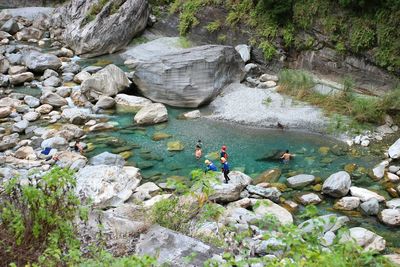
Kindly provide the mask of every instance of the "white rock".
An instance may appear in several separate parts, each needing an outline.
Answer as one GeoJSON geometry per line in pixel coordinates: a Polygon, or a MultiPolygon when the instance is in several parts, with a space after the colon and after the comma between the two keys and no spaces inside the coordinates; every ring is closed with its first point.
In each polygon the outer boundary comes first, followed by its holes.
{"type": "Polygon", "coordinates": [[[385,171],[385,165],[381,163],[379,164],[373,168],[373,172],[374,176],[378,179],[382,179],[384,177],[385,171]]]}
{"type": "Polygon", "coordinates": [[[245,63],[249,61],[251,56],[250,54],[251,52],[251,47],[245,44],[240,44],[235,47],[235,50],[239,53],[241,57],[244,62],[245,63]]]}
{"type": "Polygon", "coordinates": [[[391,226],[400,226],[400,209],[384,209],[379,213],[378,218],[384,223],[391,226]]]}
{"type": "Polygon", "coordinates": [[[315,181],[315,176],[313,175],[301,174],[288,178],[287,180],[289,187],[296,188],[300,188],[312,183],[313,182],[315,181]]]}
{"type": "Polygon", "coordinates": [[[187,112],[183,114],[183,117],[186,119],[193,119],[200,118],[201,116],[201,114],[199,110],[192,110],[194,111],[187,112]]]}
{"type": "Polygon", "coordinates": [[[304,194],[302,195],[298,198],[301,203],[301,204],[305,205],[314,204],[318,204],[322,201],[320,197],[317,194],[313,193],[307,193],[309,194],[304,194]]]}
{"type": "Polygon", "coordinates": [[[144,201],[143,206],[146,208],[151,208],[153,205],[162,200],[170,198],[173,195],[171,194],[160,194],[162,195],[157,195],[150,199],[151,200],[144,201]]]}
{"type": "Polygon", "coordinates": [[[395,159],[400,158],[400,137],[394,144],[389,147],[388,153],[391,158],[395,159]]]}
{"type": "Polygon", "coordinates": [[[274,75],[266,74],[262,74],[259,79],[260,79],[261,82],[271,81],[278,82],[279,79],[278,76],[274,75]]]}
{"type": "Polygon", "coordinates": [[[365,147],[369,146],[370,142],[370,140],[364,140],[361,142],[361,146],[365,147]]]}
{"type": "Polygon", "coordinates": [[[148,105],[152,104],[152,101],[146,98],[131,95],[123,94],[117,94],[115,98],[116,103],[118,108],[121,108],[125,110],[134,111],[138,111],[142,108],[148,105]]]}
{"type": "Polygon", "coordinates": [[[168,113],[166,108],[163,104],[159,103],[155,103],[146,106],[139,110],[139,112],[135,115],[134,120],[137,124],[145,125],[154,124],[167,121],[168,119],[168,113]]]}
{"type": "Polygon", "coordinates": [[[353,210],[358,208],[360,204],[360,199],[357,197],[343,197],[335,203],[334,207],[335,209],[346,210],[353,210]]]}
{"type": "Polygon", "coordinates": [[[345,196],[348,192],[351,185],[351,181],[350,176],[347,172],[343,171],[342,171],[335,173],[328,177],[324,182],[322,187],[322,191],[326,194],[327,194],[333,197],[340,197],[345,196]]]}
{"type": "Polygon", "coordinates": [[[386,202],[386,206],[391,209],[394,208],[400,208],[400,198],[396,198],[391,200],[386,202]]]}
{"type": "Polygon", "coordinates": [[[394,183],[398,183],[400,181],[400,177],[395,174],[388,172],[387,175],[388,179],[392,182],[394,183]]]}
{"type": "Polygon", "coordinates": [[[283,225],[288,224],[292,224],[293,222],[293,217],[289,211],[275,203],[267,199],[262,199],[264,200],[252,200],[253,204],[258,203],[255,208],[253,208],[255,214],[260,217],[264,217],[269,214],[275,216],[278,221],[283,225]]]}
{"type": "Polygon", "coordinates": [[[367,189],[354,186],[352,186],[351,188],[350,186],[350,191],[351,195],[359,198],[363,202],[367,201],[372,198],[376,198],[379,202],[385,201],[385,198],[382,196],[374,192],[367,189]]]}
{"type": "Polygon", "coordinates": [[[386,241],[380,236],[364,228],[360,227],[349,228],[349,234],[342,237],[340,241],[341,243],[345,243],[353,239],[355,240],[357,244],[364,248],[365,250],[369,250],[380,251],[384,250],[386,246],[386,241]]]}

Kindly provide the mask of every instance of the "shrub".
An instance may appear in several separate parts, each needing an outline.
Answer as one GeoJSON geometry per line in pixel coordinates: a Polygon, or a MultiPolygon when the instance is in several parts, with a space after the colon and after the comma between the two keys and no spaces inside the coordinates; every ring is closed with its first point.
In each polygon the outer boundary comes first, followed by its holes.
{"type": "Polygon", "coordinates": [[[315,85],[313,79],[307,72],[303,71],[286,69],[279,73],[279,78],[280,84],[278,90],[301,99],[306,95],[310,93],[315,85]]]}
{"type": "Polygon", "coordinates": [[[277,51],[275,47],[268,41],[264,41],[260,43],[258,47],[262,50],[264,58],[267,60],[270,60],[276,55],[277,51]]]}
{"type": "Polygon", "coordinates": [[[378,98],[368,97],[360,97],[355,99],[355,100],[351,102],[350,111],[350,115],[360,122],[366,122],[377,123],[381,122],[384,112],[380,107],[379,104],[379,100],[378,98]]]}
{"type": "Polygon", "coordinates": [[[220,29],[221,27],[221,23],[218,19],[217,21],[211,22],[206,26],[206,29],[211,33],[216,31],[220,29]]]}
{"type": "Polygon", "coordinates": [[[5,189],[1,196],[2,200],[0,207],[1,212],[0,237],[2,244],[2,248],[0,251],[0,258],[3,259],[3,264],[7,265],[13,262],[20,266],[27,264],[36,262],[44,266],[51,266],[59,264],[62,262],[73,262],[78,260],[80,256],[79,248],[80,244],[75,237],[75,233],[74,226],[72,222],[79,210],[80,203],[73,190],[75,186],[75,182],[72,171],[55,168],[40,178],[35,178],[29,177],[26,184],[20,183],[18,178],[13,178],[3,186],[5,189]]]}

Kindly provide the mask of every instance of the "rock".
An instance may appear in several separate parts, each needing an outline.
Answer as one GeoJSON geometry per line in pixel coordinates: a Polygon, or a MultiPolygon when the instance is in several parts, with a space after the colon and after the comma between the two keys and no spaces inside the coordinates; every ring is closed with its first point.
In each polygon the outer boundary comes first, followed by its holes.
{"type": "Polygon", "coordinates": [[[216,255],[222,254],[222,249],[218,249],[213,247],[193,238],[184,235],[154,224],[147,233],[141,235],[137,243],[135,252],[139,255],[148,255],[156,257],[158,263],[173,266],[203,266],[204,262],[216,255]],[[191,260],[189,263],[184,259],[190,257],[191,260]]]}
{"type": "Polygon", "coordinates": [[[400,209],[383,209],[378,215],[378,217],[380,220],[381,221],[387,225],[392,226],[400,226],[400,209]]]}
{"type": "Polygon", "coordinates": [[[365,147],[369,146],[370,142],[367,138],[366,140],[362,140],[361,142],[361,146],[365,147]]]}
{"type": "Polygon", "coordinates": [[[182,115],[183,118],[188,119],[193,119],[200,118],[201,116],[201,112],[199,110],[195,110],[193,111],[187,112],[183,114],[182,115]]]}
{"type": "Polygon", "coordinates": [[[72,134],[74,139],[77,139],[82,137],[85,133],[81,128],[75,125],[71,124],[63,124],[61,128],[61,131],[68,131],[72,134]]]}
{"type": "Polygon", "coordinates": [[[139,184],[141,180],[140,170],[133,167],[125,167],[101,165],[94,166],[87,166],[79,170],[75,175],[77,184],[75,191],[80,197],[91,198],[93,204],[98,207],[102,207],[119,206],[128,199],[139,184]]]}
{"type": "MultiPolygon", "coordinates": [[[[89,126],[89,131],[92,132],[101,131],[110,130],[114,129],[114,126],[112,124],[108,123],[99,123],[94,125],[90,127],[89,126]]],[[[71,120],[71,123],[77,124],[79,123],[74,122],[72,118],[71,120]]],[[[85,121],[79,121],[82,122],[78,124],[80,124],[85,121]]]]}
{"type": "Polygon", "coordinates": [[[74,62],[64,62],[61,67],[61,69],[63,73],[64,74],[68,73],[72,73],[73,75],[79,73],[81,70],[81,66],[74,62]]]}
{"type": "Polygon", "coordinates": [[[29,112],[25,114],[24,113],[23,119],[29,122],[35,121],[39,119],[40,117],[40,113],[33,111],[31,111],[29,112]]]}
{"type": "Polygon", "coordinates": [[[87,79],[82,82],[81,86],[81,90],[84,95],[90,100],[98,100],[100,96],[114,96],[129,86],[129,81],[124,72],[118,67],[112,64],[110,64],[87,79]]]}
{"type": "Polygon", "coordinates": [[[85,71],[91,74],[93,74],[97,72],[103,68],[104,67],[98,66],[89,66],[85,67],[82,71],[85,71]]]}
{"type": "Polygon", "coordinates": [[[240,198],[240,194],[246,186],[250,184],[252,179],[248,176],[240,172],[236,171],[231,171],[229,174],[230,180],[228,184],[221,183],[224,181],[223,175],[218,176],[219,183],[212,182],[211,186],[213,190],[209,197],[209,201],[214,201],[220,203],[225,203],[235,201],[240,198]]]}
{"type": "Polygon", "coordinates": [[[230,207],[221,216],[223,219],[224,224],[228,225],[237,224],[245,224],[243,225],[252,224],[256,224],[259,219],[254,213],[244,208],[238,207],[230,207]]]}
{"type": "Polygon", "coordinates": [[[28,41],[32,39],[37,40],[41,39],[43,32],[40,30],[34,27],[25,27],[15,35],[15,38],[19,41],[28,41]]]}
{"type": "Polygon", "coordinates": [[[162,195],[157,195],[146,201],[144,201],[143,206],[144,208],[149,209],[153,207],[154,205],[155,204],[160,201],[171,198],[172,196],[172,194],[160,194],[162,195]]]}
{"type": "Polygon", "coordinates": [[[158,141],[163,140],[169,138],[173,137],[172,136],[172,135],[166,133],[160,132],[155,132],[152,137],[153,142],[154,141],[158,141]]]}
{"type": "Polygon", "coordinates": [[[274,75],[266,74],[262,74],[259,79],[261,82],[265,82],[270,81],[278,82],[279,79],[278,76],[274,75]]]}
{"type": "Polygon", "coordinates": [[[389,259],[391,262],[395,264],[395,266],[400,266],[400,255],[398,254],[386,254],[388,255],[383,255],[384,257],[389,259]]]}
{"type": "Polygon", "coordinates": [[[392,173],[398,173],[396,172],[400,171],[400,166],[396,166],[392,165],[393,166],[389,166],[388,171],[392,173]]]}
{"type": "Polygon", "coordinates": [[[15,157],[20,159],[35,160],[37,159],[35,152],[32,147],[28,146],[24,146],[20,148],[14,153],[14,155],[15,157]]]}
{"type": "Polygon", "coordinates": [[[307,186],[307,185],[313,183],[315,180],[315,176],[313,175],[301,174],[289,178],[287,179],[288,185],[289,187],[294,188],[301,188],[307,186]]]}
{"type": "Polygon", "coordinates": [[[11,107],[5,106],[7,107],[0,107],[0,120],[1,118],[5,118],[7,117],[11,114],[12,110],[11,107]]]}
{"type": "Polygon", "coordinates": [[[396,142],[389,147],[388,153],[391,158],[395,159],[400,158],[400,137],[396,142]]]}
{"type": "Polygon", "coordinates": [[[59,167],[64,168],[70,168],[76,170],[78,170],[84,168],[86,164],[87,160],[87,158],[80,154],[75,152],[67,151],[63,151],[56,154],[56,155],[58,159],[56,163],[59,167]]]}
{"type": "Polygon", "coordinates": [[[59,87],[58,89],[57,87],[56,94],[57,94],[62,97],[65,98],[69,96],[71,92],[72,91],[70,87],[59,87]]]}
{"type": "Polygon", "coordinates": [[[323,200],[317,194],[313,193],[306,193],[308,194],[304,194],[298,197],[299,202],[304,205],[314,204],[318,204],[323,200]]]}
{"type": "Polygon", "coordinates": [[[255,214],[260,218],[265,218],[266,215],[272,215],[283,225],[288,224],[292,224],[293,222],[293,217],[289,211],[267,199],[263,200],[254,200],[252,201],[258,203],[253,209],[255,214]]]}
{"type": "Polygon", "coordinates": [[[21,66],[17,65],[18,66],[11,66],[8,71],[9,76],[10,75],[13,75],[23,73],[28,71],[28,70],[25,66],[21,66]]]}
{"type": "Polygon", "coordinates": [[[152,104],[152,101],[148,100],[147,98],[124,94],[117,94],[115,98],[115,101],[118,108],[123,108],[124,110],[136,112],[140,110],[142,108],[150,104],[152,104]]]}
{"type": "Polygon", "coordinates": [[[23,105],[18,106],[15,108],[16,112],[24,114],[25,113],[29,112],[30,109],[28,105],[27,105],[21,104],[23,105]]]}
{"type": "Polygon", "coordinates": [[[23,73],[12,75],[9,76],[9,80],[11,84],[16,85],[17,85],[21,84],[25,82],[29,82],[33,80],[34,78],[34,77],[33,73],[29,72],[23,72],[23,73]]]}
{"type": "Polygon", "coordinates": [[[384,177],[385,171],[385,165],[383,164],[379,164],[373,168],[373,174],[376,179],[382,179],[384,177]]]}
{"type": "Polygon", "coordinates": [[[363,202],[367,201],[372,198],[376,198],[379,202],[384,201],[385,201],[385,198],[382,196],[374,192],[367,189],[362,188],[354,186],[353,186],[351,187],[350,188],[350,194],[353,196],[360,198],[361,201],[363,202]]]}
{"type": "Polygon", "coordinates": [[[161,190],[162,189],[152,182],[149,182],[145,183],[136,188],[134,193],[133,196],[136,199],[143,201],[151,198],[157,194],[161,191],[161,190]]]}
{"type": "Polygon", "coordinates": [[[39,106],[40,104],[40,100],[38,98],[28,95],[27,94],[24,98],[24,102],[31,108],[35,108],[39,106]]]}
{"type": "Polygon", "coordinates": [[[251,51],[251,47],[247,45],[243,44],[242,44],[235,46],[235,49],[240,55],[244,63],[246,63],[250,60],[251,54],[250,56],[251,51]]]}
{"type": "Polygon", "coordinates": [[[170,151],[182,151],[184,149],[184,145],[179,141],[172,141],[167,143],[167,150],[170,151]]]}
{"type": "Polygon", "coordinates": [[[106,96],[100,96],[98,101],[97,102],[95,106],[96,108],[105,109],[110,109],[114,107],[115,105],[115,101],[112,97],[106,96]]]}
{"type": "Polygon", "coordinates": [[[265,188],[257,186],[252,185],[248,185],[246,188],[247,191],[251,194],[257,195],[263,197],[263,198],[267,198],[275,202],[279,202],[279,198],[281,195],[280,191],[276,188],[275,187],[265,188]]]}
{"type": "Polygon", "coordinates": [[[265,171],[255,178],[252,182],[253,186],[254,185],[261,183],[272,183],[277,182],[281,174],[281,170],[279,169],[270,169],[266,171],[265,171]]]}
{"type": "Polygon", "coordinates": [[[393,128],[392,130],[390,126],[385,124],[386,125],[382,125],[378,127],[377,126],[377,130],[376,128],[377,132],[378,132],[384,135],[388,134],[392,134],[394,133],[393,128]]]}
{"type": "Polygon", "coordinates": [[[19,137],[18,133],[12,133],[14,134],[4,136],[1,141],[0,144],[0,151],[4,151],[8,149],[12,148],[17,145],[18,141],[19,141],[19,137]]]}
{"type": "Polygon", "coordinates": [[[80,72],[74,76],[73,81],[79,84],[80,84],[87,79],[91,78],[91,74],[89,72],[85,71],[82,71],[80,72]]]}
{"type": "Polygon", "coordinates": [[[9,76],[1,74],[0,75],[0,87],[7,87],[9,83],[9,76]]]}
{"type": "Polygon", "coordinates": [[[360,204],[360,199],[357,197],[343,197],[335,203],[334,208],[340,210],[353,210],[358,208],[360,204]]]}
{"type": "Polygon", "coordinates": [[[11,18],[5,22],[1,27],[1,31],[4,31],[12,35],[13,35],[18,32],[19,28],[20,29],[17,23],[14,18],[11,18]]]}
{"type": "Polygon", "coordinates": [[[61,150],[66,148],[68,146],[68,142],[62,137],[56,136],[44,140],[41,144],[41,148],[44,149],[47,147],[54,148],[52,149],[57,149],[61,150]]]}
{"type": "Polygon", "coordinates": [[[24,132],[25,129],[29,126],[29,122],[26,120],[22,120],[16,123],[12,126],[12,131],[17,133],[21,133],[24,132]]]}
{"type": "Polygon", "coordinates": [[[339,242],[342,243],[346,243],[352,240],[355,240],[355,242],[366,250],[370,250],[377,251],[379,252],[384,250],[386,246],[386,241],[380,236],[364,228],[360,227],[349,228],[349,233],[342,236],[342,237],[339,242]]]}
{"type": "Polygon", "coordinates": [[[259,83],[257,86],[257,87],[262,88],[271,88],[276,87],[277,83],[276,85],[276,82],[272,81],[267,81],[265,82],[259,83]]]}
{"type": "Polygon", "coordinates": [[[59,17],[58,22],[66,29],[62,37],[67,45],[78,55],[83,55],[86,57],[91,57],[106,54],[110,54],[123,48],[139,33],[143,31],[147,24],[148,17],[150,12],[148,2],[143,0],[128,0],[121,3],[117,10],[110,14],[110,10],[114,9],[113,2],[106,2],[104,6],[99,6],[96,1],[88,1],[74,0],[56,10],[54,17],[59,17]],[[88,12],[95,4],[99,10],[93,20],[88,20],[87,16],[88,12]]]}
{"type": "Polygon", "coordinates": [[[55,76],[52,76],[43,81],[43,85],[46,87],[57,87],[61,85],[62,83],[61,79],[59,79],[59,78],[55,76]]]}
{"type": "Polygon", "coordinates": [[[121,156],[117,154],[113,154],[108,152],[104,152],[98,155],[97,155],[90,159],[90,161],[89,161],[91,165],[109,165],[124,166],[125,162],[125,161],[121,156]]]}
{"type": "Polygon", "coordinates": [[[50,92],[46,92],[41,96],[40,100],[42,104],[48,104],[54,107],[60,107],[68,104],[68,102],[63,98],[57,94],[55,93],[50,92]]]}
{"type": "Polygon", "coordinates": [[[15,108],[21,105],[22,104],[20,100],[9,98],[11,97],[4,97],[0,99],[0,107],[8,107],[15,108]]]}
{"type": "Polygon", "coordinates": [[[178,107],[187,107],[196,108],[213,100],[221,91],[225,86],[233,82],[238,82],[242,79],[243,73],[243,61],[233,47],[216,45],[208,45],[190,48],[179,48],[179,38],[174,38],[164,37],[135,47],[130,49],[122,55],[125,59],[133,59],[137,61],[133,78],[134,83],[137,85],[142,95],[154,101],[178,107]]]}
{"type": "Polygon", "coordinates": [[[163,104],[159,103],[156,103],[147,105],[146,106],[139,110],[139,112],[135,115],[134,120],[137,124],[144,125],[155,124],[167,121],[168,119],[168,113],[166,108],[163,104]]]}
{"type": "Polygon", "coordinates": [[[377,215],[379,211],[379,201],[375,198],[370,198],[370,199],[366,201],[363,203],[361,203],[360,207],[363,212],[368,215],[377,215]]]}
{"type": "Polygon", "coordinates": [[[42,53],[38,51],[34,50],[24,50],[22,53],[22,59],[25,64],[28,68],[29,69],[35,72],[42,72],[48,69],[58,70],[61,66],[61,60],[57,57],[55,55],[42,53]]]}
{"type": "Polygon", "coordinates": [[[349,218],[345,216],[341,216],[339,217],[335,214],[326,214],[328,215],[324,215],[314,218],[310,219],[298,225],[298,228],[302,230],[303,232],[308,233],[315,231],[321,231],[322,234],[327,232],[330,231],[334,232],[343,226],[347,222],[349,221],[349,218]]]}
{"type": "Polygon", "coordinates": [[[389,201],[386,202],[386,207],[390,208],[388,209],[396,208],[396,209],[400,208],[400,198],[396,198],[394,199],[393,199],[389,201]]]}
{"type": "MultiPolygon", "coordinates": [[[[7,58],[3,56],[0,55],[0,74],[4,74],[8,72],[10,67],[10,64],[7,58]]],[[[10,72],[9,74],[11,74],[10,72]]]]}
{"type": "Polygon", "coordinates": [[[40,113],[41,114],[46,114],[50,113],[53,109],[53,107],[49,104],[44,104],[35,109],[35,111],[40,113]]]}
{"type": "Polygon", "coordinates": [[[341,171],[336,173],[335,173],[330,176],[324,181],[322,189],[323,193],[327,194],[333,197],[341,197],[346,195],[350,189],[351,183],[350,175],[346,172],[345,171],[341,171]]]}
{"type": "Polygon", "coordinates": [[[388,180],[394,183],[398,183],[400,181],[400,177],[398,175],[388,172],[387,174],[387,178],[390,179],[388,180]]]}

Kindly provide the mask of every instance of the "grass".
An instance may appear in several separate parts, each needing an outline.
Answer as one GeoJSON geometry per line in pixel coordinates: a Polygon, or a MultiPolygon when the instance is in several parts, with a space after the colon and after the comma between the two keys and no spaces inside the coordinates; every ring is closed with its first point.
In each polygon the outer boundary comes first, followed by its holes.
{"type": "Polygon", "coordinates": [[[315,84],[312,77],[306,72],[297,70],[282,70],[279,75],[281,81],[277,91],[291,96],[298,100],[304,101],[317,106],[323,109],[327,115],[333,118],[330,128],[340,130],[354,128],[358,131],[362,128],[368,127],[368,124],[379,124],[383,122],[383,118],[385,114],[389,114],[394,115],[399,114],[400,108],[400,87],[393,90],[381,98],[368,96],[356,96],[353,92],[354,82],[346,77],[343,82],[343,88],[339,93],[324,95],[313,90],[315,84]],[[343,120],[343,116],[347,116],[351,119],[349,121],[343,120]],[[348,128],[345,125],[353,126],[348,128]]]}
{"type": "Polygon", "coordinates": [[[190,40],[185,37],[180,37],[178,41],[179,45],[183,48],[188,48],[192,47],[192,42],[191,44],[190,40]]]}

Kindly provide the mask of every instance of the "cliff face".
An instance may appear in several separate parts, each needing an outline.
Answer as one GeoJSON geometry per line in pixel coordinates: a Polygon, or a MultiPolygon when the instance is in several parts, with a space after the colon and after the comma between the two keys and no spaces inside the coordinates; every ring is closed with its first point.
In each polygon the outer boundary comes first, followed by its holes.
{"type": "MultiPolygon", "coordinates": [[[[350,77],[359,91],[377,95],[381,94],[395,87],[399,80],[399,75],[398,71],[390,72],[378,66],[368,51],[355,54],[348,51],[342,53],[329,43],[328,36],[324,35],[317,25],[310,30],[298,33],[296,37],[300,43],[308,46],[306,49],[284,48],[283,41],[278,37],[275,44],[278,47],[276,56],[270,60],[265,60],[263,52],[255,46],[252,50],[252,62],[262,64],[266,70],[272,71],[276,72],[285,67],[306,69],[318,74],[328,77],[339,82],[345,77],[350,77]],[[310,39],[314,42],[308,43],[310,39]]],[[[199,23],[191,27],[186,36],[191,40],[197,43],[204,44],[210,44],[215,43],[227,45],[249,44],[253,42],[257,37],[254,31],[244,24],[239,22],[234,26],[228,26],[223,23],[218,29],[210,31],[207,27],[212,23],[216,21],[222,21],[227,16],[227,12],[224,8],[218,7],[203,7],[196,14],[199,23]]],[[[169,36],[175,36],[179,35],[179,15],[165,12],[158,17],[158,22],[153,26],[153,30],[169,36]]]]}

